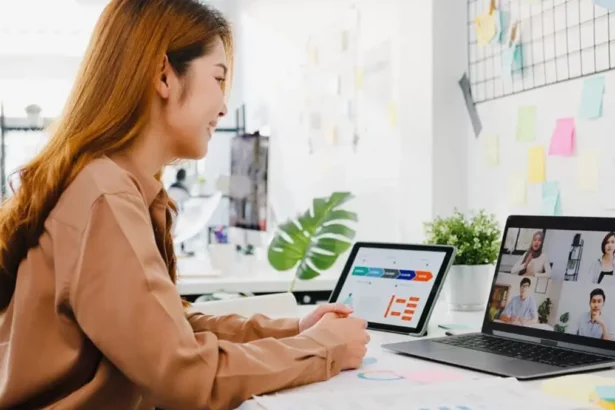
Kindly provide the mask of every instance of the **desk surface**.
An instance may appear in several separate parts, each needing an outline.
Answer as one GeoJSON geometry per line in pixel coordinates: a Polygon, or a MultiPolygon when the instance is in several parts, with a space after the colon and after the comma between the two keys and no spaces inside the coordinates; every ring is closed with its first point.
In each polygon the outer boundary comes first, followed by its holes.
{"type": "MultiPolygon", "coordinates": [[[[332,391],[365,389],[385,387],[384,383],[397,383],[401,386],[408,382],[418,385],[422,381],[427,383],[435,381],[434,378],[439,378],[464,380],[495,377],[486,374],[435,363],[392,353],[381,348],[381,344],[395,342],[415,340],[416,338],[410,336],[374,331],[370,331],[371,339],[368,349],[367,358],[374,363],[356,371],[343,372],[339,375],[326,382],[301,387],[293,390],[299,392],[317,392],[322,393],[332,391]],[[403,369],[403,373],[409,375],[408,380],[382,381],[367,380],[361,377],[358,373],[381,372],[388,370],[403,369]]],[[[441,299],[436,306],[429,325],[427,337],[438,337],[445,336],[445,331],[437,326],[440,324],[465,324],[477,329],[482,326],[483,312],[455,312],[449,311],[445,302],[441,299]]],[[[296,311],[281,316],[291,316],[302,317],[312,310],[314,306],[298,306],[296,311]]],[[[240,410],[262,410],[262,408],[251,400],[241,405],[240,410]]],[[[538,388],[543,380],[527,381],[528,388],[538,388]]],[[[595,372],[601,376],[615,377],[615,370],[595,372]]]]}

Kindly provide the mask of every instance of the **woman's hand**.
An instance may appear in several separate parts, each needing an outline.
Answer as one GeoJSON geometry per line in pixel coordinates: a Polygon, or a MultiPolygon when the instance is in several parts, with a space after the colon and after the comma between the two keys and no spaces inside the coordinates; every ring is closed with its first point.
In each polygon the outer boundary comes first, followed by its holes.
{"type": "Polygon", "coordinates": [[[306,316],[300,320],[299,325],[299,331],[303,332],[308,329],[315,325],[324,316],[328,314],[333,314],[341,318],[346,317],[351,314],[353,310],[345,305],[340,303],[335,304],[325,304],[319,305],[316,309],[306,316]]]}

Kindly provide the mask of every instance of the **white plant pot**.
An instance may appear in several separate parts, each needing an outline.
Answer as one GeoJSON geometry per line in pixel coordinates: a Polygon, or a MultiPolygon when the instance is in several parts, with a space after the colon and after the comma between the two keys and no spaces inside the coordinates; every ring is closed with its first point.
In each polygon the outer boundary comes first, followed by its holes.
{"type": "Polygon", "coordinates": [[[479,311],[484,310],[487,304],[494,274],[494,266],[490,265],[453,265],[448,273],[445,283],[444,291],[450,309],[457,311],[479,311]]]}

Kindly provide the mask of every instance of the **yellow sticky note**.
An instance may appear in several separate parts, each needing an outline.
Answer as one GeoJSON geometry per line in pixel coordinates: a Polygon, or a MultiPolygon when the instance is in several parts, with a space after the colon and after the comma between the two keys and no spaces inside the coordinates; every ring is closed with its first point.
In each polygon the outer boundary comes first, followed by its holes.
{"type": "Polygon", "coordinates": [[[545,181],[545,149],[541,146],[534,146],[529,149],[528,154],[528,178],[530,183],[541,183],[545,181]]]}
{"type": "Polygon", "coordinates": [[[515,206],[521,206],[526,204],[526,181],[524,175],[520,173],[514,173],[510,176],[509,183],[509,199],[510,205],[515,206]]]}
{"type": "Polygon", "coordinates": [[[585,402],[589,402],[597,386],[615,385],[615,379],[587,374],[581,374],[579,375],[574,375],[558,377],[546,380],[542,383],[541,387],[544,392],[557,396],[573,400],[585,402]]]}
{"type": "Polygon", "coordinates": [[[360,68],[356,70],[355,79],[355,85],[356,89],[362,89],[363,86],[364,72],[362,68],[360,68]]]}
{"type": "Polygon", "coordinates": [[[599,172],[599,163],[600,159],[599,152],[594,149],[583,151],[579,157],[577,181],[579,190],[586,191],[595,192],[598,190],[599,172]]]}
{"type": "Polygon", "coordinates": [[[398,122],[398,116],[397,105],[395,101],[390,101],[388,107],[388,111],[389,123],[391,127],[391,128],[395,128],[397,126],[398,122]]]}
{"type": "Polygon", "coordinates": [[[483,46],[488,45],[496,34],[496,24],[494,14],[487,10],[486,12],[478,16],[474,20],[477,40],[478,44],[483,46]]]}
{"type": "Polygon", "coordinates": [[[497,135],[490,135],[485,137],[484,142],[484,154],[485,162],[486,166],[491,167],[496,167],[499,163],[499,141],[497,135]]]}
{"type": "Polygon", "coordinates": [[[318,49],[316,48],[312,48],[310,51],[310,61],[313,66],[317,66],[318,65],[319,57],[318,49]]]}

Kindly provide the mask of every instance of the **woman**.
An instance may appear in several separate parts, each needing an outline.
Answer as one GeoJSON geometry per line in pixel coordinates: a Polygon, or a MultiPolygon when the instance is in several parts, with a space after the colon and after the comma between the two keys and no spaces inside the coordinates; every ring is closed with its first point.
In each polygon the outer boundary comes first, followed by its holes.
{"type": "Polygon", "coordinates": [[[603,239],[601,246],[601,257],[594,261],[589,268],[588,273],[588,278],[590,278],[592,283],[596,284],[600,284],[604,286],[615,285],[614,271],[615,269],[615,232],[609,232],[603,239]]]}
{"type": "Polygon", "coordinates": [[[537,231],[533,236],[531,245],[527,252],[523,256],[511,269],[511,273],[522,276],[537,277],[551,277],[551,266],[547,255],[543,250],[544,235],[542,231],[537,231]]]}
{"type": "Polygon", "coordinates": [[[231,63],[231,30],[221,15],[196,0],[112,0],[101,15],[71,96],[51,141],[20,173],[20,187],[0,209],[0,408],[113,409],[161,408],[170,409],[228,409],[257,394],[328,379],[342,370],[359,367],[369,339],[363,320],[347,317],[349,310],[334,306],[320,308],[303,320],[272,320],[258,315],[246,320],[235,316],[214,317],[187,313],[175,286],[176,263],[170,231],[173,207],[159,181],[162,167],[177,158],[203,158],[218,119],[226,113],[225,94],[231,63]]]}

